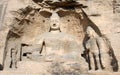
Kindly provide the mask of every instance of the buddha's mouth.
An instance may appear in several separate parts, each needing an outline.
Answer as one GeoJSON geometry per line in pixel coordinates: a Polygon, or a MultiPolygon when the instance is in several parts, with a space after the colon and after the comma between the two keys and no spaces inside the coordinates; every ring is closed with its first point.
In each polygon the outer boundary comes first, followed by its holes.
{"type": "Polygon", "coordinates": [[[54,24],[52,25],[55,27],[58,25],[54,24]]]}

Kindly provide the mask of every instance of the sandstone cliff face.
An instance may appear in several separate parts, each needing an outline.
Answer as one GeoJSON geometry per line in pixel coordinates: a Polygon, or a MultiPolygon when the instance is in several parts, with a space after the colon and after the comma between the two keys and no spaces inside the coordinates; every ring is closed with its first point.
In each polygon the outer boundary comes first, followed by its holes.
{"type": "MultiPolygon", "coordinates": [[[[87,15],[90,20],[100,29],[101,33],[107,36],[110,41],[119,64],[120,66],[120,57],[119,53],[120,45],[119,47],[120,35],[120,2],[119,0],[115,0],[115,2],[114,4],[113,2],[114,0],[80,0],[82,1],[77,0],[84,5],[88,6],[87,8],[83,8],[84,11],[87,15]]],[[[0,63],[3,64],[4,56],[3,56],[5,48],[7,36],[11,28],[11,24],[13,23],[14,16],[11,12],[11,11],[15,11],[21,8],[24,8],[28,6],[29,5],[33,7],[39,8],[39,6],[29,0],[2,0],[0,4],[0,36],[1,34],[0,39],[1,43],[0,44],[0,55],[3,55],[0,58],[0,63]],[[6,9],[6,13],[5,11],[6,9]]],[[[27,23],[23,28],[25,27],[25,29],[23,29],[25,33],[21,41],[24,43],[33,43],[34,39],[34,36],[36,36],[41,33],[46,32],[49,30],[48,26],[49,22],[49,18],[44,18],[43,16],[39,15],[36,14],[33,18],[29,17],[32,19],[35,18],[33,22],[35,22],[33,26],[27,26],[27,23]],[[29,39],[30,41],[27,40],[29,39]],[[38,15],[39,17],[37,17],[38,15]]],[[[62,20],[64,24],[62,27],[62,31],[72,34],[78,37],[78,38],[81,41],[81,37],[83,40],[84,35],[80,33],[84,30],[78,28],[77,25],[82,24],[78,22],[78,18],[76,19],[75,17],[71,16],[65,16],[67,17],[63,17],[62,20]],[[77,27],[73,27],[73,25],[75,26],[77,27]],[[72,31],[68,30],[71,29],[72,31]],[[70,26],[67,26],[68,25],[70,26]]],[[[120,71],[119,69],[118,73],[120,71]]],[[[105,75],[104,73],[103,75],[105,75]]]]}

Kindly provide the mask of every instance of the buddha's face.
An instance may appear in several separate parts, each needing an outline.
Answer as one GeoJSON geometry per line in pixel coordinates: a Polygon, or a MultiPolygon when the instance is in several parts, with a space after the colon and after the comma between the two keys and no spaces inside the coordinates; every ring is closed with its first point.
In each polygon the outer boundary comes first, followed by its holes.
{"type": "Polygon", "coordinates": [[[92,30],[87,30],[86,34],[90,37],[92,37],[94,33],[94,31],[92,30]]]}
{"type": "Polygon", "coordinates": [[[54,30],[58,30],[60,27],[60,20],[56,18],[53,18],[49,21],[51,21],[50,24],[51,29],[54,30]]]}

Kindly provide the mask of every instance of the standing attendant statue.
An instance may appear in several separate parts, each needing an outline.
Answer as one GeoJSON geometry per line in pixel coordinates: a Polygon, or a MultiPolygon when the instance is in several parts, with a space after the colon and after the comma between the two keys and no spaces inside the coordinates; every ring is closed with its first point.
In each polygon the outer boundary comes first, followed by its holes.
{"type": "Polygon", "coordinates": [[[101,54],[103,50],[102,45],[103,45],[102,40],[102,38],[97,35],[93,29],[89,26],[88,25],[87,30],[86,32],[89,38],[86,43],[86,47],[88,51],[89,55],[88,53],[89,57],[88,59],[90,59],[89,64],[90,70],[93,69],[93,70],[96,69],[94,70],[103,69],[105,68],[103,65],[102,61],[101,54]]]}

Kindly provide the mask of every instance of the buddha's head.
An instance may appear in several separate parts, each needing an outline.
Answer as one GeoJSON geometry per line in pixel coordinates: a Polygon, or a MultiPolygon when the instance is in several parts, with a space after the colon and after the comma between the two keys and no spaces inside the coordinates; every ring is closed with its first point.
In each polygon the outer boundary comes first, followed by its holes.
{"type": "Polygon", "coordinates": [[[86,32],[86,33],[88,36],[89,37],[93,37],[97,36],[93,28],[89,26],[88,25],[86,32]]]}
{"type": "Polygon", "coordinates": [[[50,17],[50,29],[53,30],[60,30],[60,19],[59,15],[55,12],[51,14],[53,15],[50,17]]]}

